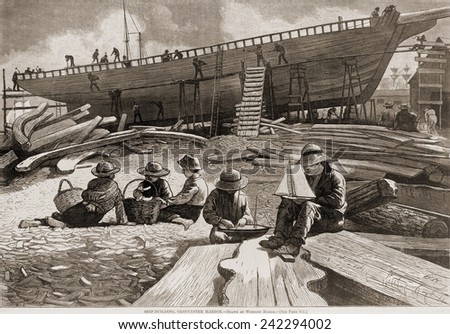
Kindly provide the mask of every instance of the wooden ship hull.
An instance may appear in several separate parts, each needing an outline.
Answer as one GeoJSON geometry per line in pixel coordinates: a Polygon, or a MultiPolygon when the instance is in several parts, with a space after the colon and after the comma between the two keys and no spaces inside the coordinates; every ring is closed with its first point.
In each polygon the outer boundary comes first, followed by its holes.
{"type": "MultiPolygon", "coordinates": [[[[345,59],[356,59],[362,90],[357,87],[355,92],[358,102],[365,102],[370,98],[377,87],[396,49],[401,42],[434,26],[437,19],[450,16],[450,7],[421,12],[401,15],[395,11],[379,18],[361,19],[323,25],[219,44],[223,50],[223,76],[221,80],[221,111],[231,113],[241,98],[241,84],[243,68],[256,66],[256,55],[252,50],[261,45],[265,60],[270,62],[272,70],[272,82],[275,101],[280,110],[286,110],[289,101],[290,65],[300,63],[305,64],[312,108],[322,108],[341,105],[345,71],[345,59]],[[273,51],[275,42],[281,44],[287,51],[286,56],[290,64],[278,65],[278,53],[273,51]]],[[[69,110],[89,102],[92,106],[91,114],[105,116],[112,114],[112,104],[109,92],[115,89],[121,89],[121,102],[123,111],[132,115],[132,105],[134,101],[140,104],[144,121],[155,120],[158,114],[156,106],[150,104],[151,101],[163,101],[166,119],[210,113],[214,91],[214,83],[217,49],[218,45],[182,51],[184,59],[161,62],[161,56],[132,60],[131,67],[126,68],[120,63],[94,64],[32,74],[19,74],[19,85],[28,92],[53,100],[67,103],[69,110]],[[194,69],[191,59],[196,56],[208,64],[203,66],[204,79],[199,80],[201,96],[199,105],[194,109],[194,69]],[[90,71],[100,78],[97,82],[100,92],[95,87],[91,88],[87,75],[90,71]],[[180,107],[180,82],[185,82],[185,95],[186,107],[180,107]]]]}

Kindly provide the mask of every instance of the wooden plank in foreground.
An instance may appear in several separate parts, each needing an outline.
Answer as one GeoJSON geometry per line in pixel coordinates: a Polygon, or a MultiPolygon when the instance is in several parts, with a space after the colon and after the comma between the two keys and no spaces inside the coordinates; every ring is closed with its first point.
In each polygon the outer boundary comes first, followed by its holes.
{"type": "Polygon", "coordinates": [[[308,238],[305,247],[311,254],[311,262],[331,270],[353,284],[353,293],[360,293],[362,297],[367,298],[366,294],[380,294],[394,299],[406,305],[419,306],[450,306],[450,270],[413,256],[405,254],[376,242],[346,231],[336,233],[326,233],[308,238]]]}
{"type": "Polygon", "coordinates": [[[317,294],[309,289],[317,283],[324,284],[325,272],[316,268],[298,256],[294,262],[285,262],[271,251],[259,246],[258,242],[266,237],[244,241],[240,246],[238,255],[234,258],[221,261],[219,265],[219,272],[227,281],[223,287],[222,294],[219,299],[220,304],[226,306],[250,307],[298,306],[302,307],[311,306],[327,306],[326,301],[317,294]]]}
{"type": "Polygon", "coordinates": [[[214,296],[216,287],[215,285],[220,276],[217,270],[217,266],[220,260],[231,257],[239,244],[224,244],[222,245],[216,245],[198,246],[190,247],[177,262],[173,268],[156,284],[142,295],[132,306],[139,307],[174,307],[207,306],[210,301],[214,296]]]}

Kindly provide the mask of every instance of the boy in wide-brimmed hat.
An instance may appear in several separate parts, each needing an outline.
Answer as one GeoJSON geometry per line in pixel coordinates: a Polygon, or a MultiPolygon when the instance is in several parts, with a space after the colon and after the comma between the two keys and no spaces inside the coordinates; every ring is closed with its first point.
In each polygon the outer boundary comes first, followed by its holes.
{"type": "Polygon", "coordinates": [[[215,189],[211,192],[206,201],[203,211],[203,216],[206,222],[212,225],[210,236],[211,243],[221,243],[234,241],[225,233],[219,230],[243,226],[249,224],[253,224],[254,219],[251,214],[246,194],[241,190],[248,185],[248,178],[235,169],[227,169],[221,173],[219,178],[214,181],[215,189]]]}
{"type": "Polygon", "coordinates": [[[171,172],[170,171],[157,162],[150,162],[144,167],[138,168],[137,171],[140,174],[145,176],[145,180],[140,183],[133,193],[133,196],[138,200],[148,200],[152,198],[157,197],[161,199],[165,203],[173,195],[167,180],[160,178],[167,175],[171,172]]]}
{"type": "Polygon", "coordinates": [[[301,202],[288,198],[283,198],[278,209],[274,235],[267,240],[260,241],[260,245],[266,248],[272,249],[279,254],[289,254],[296,256],[300,253],[301,247],[306,241],[307,236],[310,231],[315,233],[340,231],[343,227],[344,221],[344,214],[347,207],[346,198],[346,183],[345,179],[340,172],[332,168],[329,163],[332,159],[327,157],[318,145],[312,144],[306,144],[302,150],[300,163],[305,175],[307,181],[311,189],[315,195],[314,199],[301,201],[301,202]]]}
{"type": "Polygon", "coordinates": [[[391,129],[394,128],[394,124],[396,113],[397,112],[393,109],[394,103],[390,102],[385,102],[383,106],[386,108],[382,111],[382,112],[378,125],[384,126],[391,129]]]}
{"type": "Polygon", "coordinates": [[[208,189],[206,184],[201,175],[201,171],[202,169],[198,158],[191,155],[185,155],[178,163],[182,169],[183,173],[186,177],[186,180],[181,191],[176,195],[168,199],[167,202],[168,206],[160,211],[159,221],[182,224],[186,230],[199,218],[202,209],[205,203],[206,198],[208,194],[208,189]]]}
{"type": "Polygon", "coordinates": [[[123,205],[123,197],[118,185],[114,180],[115,174],[121,170],[110,162],[104,161],[100,161],[90,172],[97,177],[88,182],[87,189],[81,193],[82,201],[62,213],[57,212],[53,213],[52,217],[47,217],[46,222],[49,225],[55,227],[83,227],[92,226],[98,224],[108,212],[114,208],[116,216],[116,220],[118,224],[125,224],[128,222],[123,205]]]}

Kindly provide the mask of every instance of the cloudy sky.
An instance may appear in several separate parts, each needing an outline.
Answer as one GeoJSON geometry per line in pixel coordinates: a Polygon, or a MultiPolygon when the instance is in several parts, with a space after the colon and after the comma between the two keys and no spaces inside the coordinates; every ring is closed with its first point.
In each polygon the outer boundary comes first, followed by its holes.
{"type": "MultiPolygon", "coordinates": [[[[142,34],[148,55],[161,54],[165,49],[174,50],[214,44],[219,42],[290,29],[336,21],[339,15],[346,19],[367,17],[376,5],[383,9],[388,3],[360,0],[169,0],[126,0],[127,9],[142,34]]],[[[75,64],[90,64],[93,51],[98,48],[102,56],[106,51],[109,57],[115,45],[123,54],[124,42],[122,0],[0,0],[0,66],[6,68],[9,73],[17,66],[22,71],[28,66],[33,68],[39,66],[45,70],[65,67],[64,55],[71,54],[75,57],[75,64]]],[[[437,7],[449,6],[449,1],[422,0],[410,1],[403,0],[397,4],[397,10],[404,13],[437,7]]],[[[447,38],[446,42],[450,43],[450,19],[440,20],[436,27],[426,33],[429,41],[438,36],[447,38]]],[[[392,64],[402,68],[406,63],[414,68],[414,54],[407,55],[402,54],[395,57],[392,64]]],[[[137,35],[132,35],[132,57],[137,55],[137,35]]],[[[135,30],[131,17],[127,16],[130,31],[135,30]]]]}

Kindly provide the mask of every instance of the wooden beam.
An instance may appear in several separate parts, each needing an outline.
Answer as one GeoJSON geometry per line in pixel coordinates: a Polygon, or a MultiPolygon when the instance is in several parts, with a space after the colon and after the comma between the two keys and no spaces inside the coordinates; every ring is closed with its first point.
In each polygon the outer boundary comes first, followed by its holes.
{"type": "Polygon", "coordinates": [[[417,306],[450,306],[450,270],[413,256],[407,255],[376,242],[346,231],[337,233],[324,233],[307,239],[305,250],[309,251],[311,255],[310,261],[324,268],[331,270],[349,282],[353,289],[353,293],[359,294],[366,299],[370,293],[376,302],[376,295],[388,296],[406,305],[417,306]],[[364,289],[356,289],[360,286],[364,289]]]}
{"type": "Polygon", "coordinates": [[[286,306],[294,307],[327,306],[326,301],[315,292],[320,290],[326,283],[324,271],[313,266],[298,256],[294,262],[285,262],[271,251],[260,247],[258,243],[266,237],[243,241],[235,257],[221,261],[218,267],[219,271],[226,281],[219,296],[219,303],[224,306],[245,307],[263,307],[286,306]]]}
{"type": "Polygon", "coordinates": [[[418,70],[417,68],[417,73],[422,74],[445,74],[445,70],[443,69],[437,69],[423,68],[419,68],[418,70]]]}
{"type": "Polygon", "coordinates": [[[74,172],[76,165],[82,161],[87,159],[98,154],[98,150],[86,150],[88,151],[79,152],[71,154],[70,154],[59,160],[56,167],[57,167],[57,171],[62,174],[68,174],[74,172]]]}
{"type": "Polygon", "coordinates": [[[441,64],[447,63],[447,60],[445,58],[441,59],[437,58],[423,57],[414,57],[415,61],[421,62],[436,63],[443,63],[441,64]]]}
{"type": "Polygon", "coordinates": [[[432,101],[424,100],[420,100],[416,102],[419,104],[424,105],[443,105],[443,101],[432,101]]]}
{"type": "Polygon", "coordinates": [[[13,142],[20,147],[24,146],[29,144],[29,139],[24,133],[24,127],[26,123],[38,118],[44,114],[48,106],[48,104],[44,102],[39,105],[39,107],[32,111],[23,114],[16,118],[12,126],[12,132],[13,142]]]}
{"type": "Polygon", "coordinates": [[[128,115],[125,113],[124,112],[121,116],[117,130],[117,132],[120,132],[125,130],[126,123],[128,115]]]}
{"type": "Polygon", "coordinates": [[[217,287],[224,281],[217,270],[218,263],[223,259],[231,257],[239,244],[224,244],[222,245],[216,245],[198,246],[190,247],[175,264],[173,268],[156,284],[142,295],[132,306],[137,307],[205,307],[209,305],[211,301],[215,299],[217,304],[217,287]]]}
{"type": "Polygon", "coordinates": [[[152,137],[167,138],[180,139],[189,140],[193,140],[205,145],[209,142],[209,139],[196,135],[185,133],[166,131],[160,131],[144,130],[140,132],[143,137],[152,137]]]}
{"type": "Polygon", "coordinates": [[[116,133],[114,137],[109,137],[93,141],[86,142],[82,144],[77,145],[73,145],[66,147],[47,152],[44,152],[30,157],[26,159],[21,162],[15,167],[18,172],[25,172],[30,171],[34,169],[44,162],[48,160],[61,157],[65,155],[92,149],[108,145],[113,144],[119,143],[125,140],[132,139],[140,137],[140,133],[134,130],[126,131],[122,133],[116,133]]]}
{"type": "Polygon", "coordinates": [[[449,205],[450,201],[450,189],[444,188],[434,187],[426,185],[402,184],[398,184],[398,197],[394,201],[395,203],[404,204],[409,206],[426,210],[430,212],[435,212],[447,215],[450,217],[450,209],[449,205]]]}
{"type": "Polygon", "coordinates": [[[48,122],[42,123],[38,128],[37,126],[37,130],[44,128],[61,121],[69,119],[78,114],[87,111],[91,106],[90,104],[87,104],[68,112],[65,114],[50,120],[48,122]]]}

